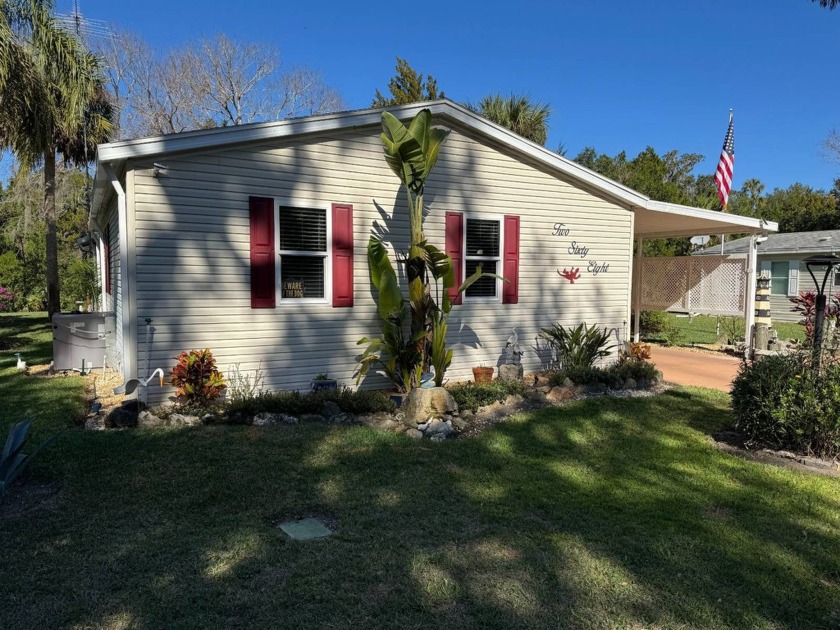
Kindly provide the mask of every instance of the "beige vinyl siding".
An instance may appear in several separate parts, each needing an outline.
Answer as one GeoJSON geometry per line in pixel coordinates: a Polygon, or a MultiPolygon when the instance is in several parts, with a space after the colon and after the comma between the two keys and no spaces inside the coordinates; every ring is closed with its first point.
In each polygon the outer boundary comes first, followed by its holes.
{"type": "MultiPolygon", "coordinates": [[[[180,350],[211,347],[222,370],[237,362],[243,371],[262,366],[270,389],[308,388],[310,377],[325,371],[345,385],[352,385],[359,338],[376,334],[379,328],[368,276],[366,246],[374,224],[401,250],[408,240],[407,210],[398,180],[383,161],[378,128],[367,128],[273,144],[161,159],[168,168],[155,179],[149,163],[130,164],[134,171],[133,203],[136,271],[138,366],[145,366],[142,318],[153,317],[155,330],[151,365],[169,369],[180,350]],[[354,209],[355,307],[349,308],[282,302],[274,309],[250,309],[249,228],[248,196],[270,196],[289,202],[328,208],[332,202],[352,203],[354,209]]],[[[624,339],[631,258],[632,213],[455,130],[445,142],[438,163],[426,187],[426,237],[443,249],[445,212],[452,211],[471,216],[520,216],[520,265],[519,304],[469,303],[454,308],[448,329],[456,355],[448,376],[453,380],[472,379],[471,367],[483,363],[496,366],[514,326],[518,329],[526,372],[541,366],[534,344],[539,328],[557,321],[571,325],[584,321],[616,329],[624,339]],[[581,267],[581,278],[572,285],[558,275],[557,269],[581,267]],[[609,271],[596,277],[586,272],[590,260],[609,263],[609,271]],[[585,258],[567,253],[571,240],[590,248],[585,258]],[[568,237],[551,236],[556,222],[563,222],[572,231],[568,237]]],[[[364,385],[383,385],[377,377],[364,385]]]]}

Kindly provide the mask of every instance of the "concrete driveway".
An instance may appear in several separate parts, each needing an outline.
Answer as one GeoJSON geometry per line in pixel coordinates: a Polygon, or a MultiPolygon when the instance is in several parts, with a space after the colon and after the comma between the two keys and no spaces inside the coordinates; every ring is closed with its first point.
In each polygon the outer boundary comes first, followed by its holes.
{"type": "Polygon", "coordinates": [[[731,383],[738,371],[740,359],[726,355],[697,351],[685,348],[677,348],[657,346],[652,346],[652,354],[651,358],[658,370],[662,372],[664,381],[681,385],[690,385],[715,389],[722,391],[729,392],[731,388],[731,383]]]}

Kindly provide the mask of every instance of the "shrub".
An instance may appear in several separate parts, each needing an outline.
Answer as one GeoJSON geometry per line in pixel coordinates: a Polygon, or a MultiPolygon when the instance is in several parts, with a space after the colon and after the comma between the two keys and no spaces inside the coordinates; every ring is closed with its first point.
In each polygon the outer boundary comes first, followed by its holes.
{"type": "Polygon", "coordinates": [[[561,370],[551,376],[549,383],[554,386],[563,384],[566,378],[576,385],[584,385],[600,383],[612,389],[617,389],[623,387],[628,378],[638,382],[642,381],[655,382],[660,378],[660,374],[651,362],[630,357],[623,357],[619,362],[607,367],[593,367],[578,369],[561,370]]]}
{"type": "Polygon", "coordinates": [[[560,368],[566,370],[580,370],[591,367],[597,359],[608,356],[615,345],[608,345],[611,334],[607,328],[599,329],[596,325],[590,326],[582,323],[572,329],[555,323],[551,328],[542,328],[539,335],[549,343],[556,357],[560,368]]]}
{"type": "Polygon", "coordinates": [[[483,406],[489,405],[495,402],[503,402],[511,395],[524,393],[527,387],[519,380],[505,380],[497,379],[486,383],[478,383],[470,382],[452,385],[446,388],[453,397],[460,409],[474,411],[483,406]]]}
{"type": "Polygon", "coordinates": [[[744,340],[745,336],[745,319],[741,317],[728,317],[720,317],[720,334],[719,341],[723,341],[730,345],[735,345],[744,340]]]}
{"type": "Polygon", "coordinates": [[[228,371],[228,385],[226,393],[227,399],[232,402],[236,402],[255,397],[263,392],[264,374],[261,368],[261,362],[252,374],[241,372],[239,363],[231,364],[228,371]]]}
{"type": "Polygon", "coordinates": [[[650,345],[642,342],[630,342],[628,346],[629,350],[629,357],[633,358],[633,359],[646,361],[650,359],[652,350],[650,345]]]}
{"type": "Polygon", "coordinates": [[[226,386],[222,373],[218,371],[215,359],[209,349],[184,351],[177,358],[177,363],[170,374],[170,383],[175,386],[177,395],[185,398],[188,403],[200,405],[206,404],[220,397],[226,386]]]}
{"type": "Polygon", "coordinates": [[[380,391],[352,390],[344,388],[336,390],[320,390],[304,393],[296,391],[272,392],[262,392],[253,396],[232,400],[227,407],[228,417],[251,417],[261,413],[284,413],[292,416],[308,413],[319,413],[324,403],[328,401],[335,402],[345,413],[360,414],[383,412],[392,412],[397,408],[386,393],[380,391]]]}
{"type": "Polygon", "coordinates": [[[660,311],[641,311],[640,316],[640,334],[641,338],[650,341],[654,340],[663,342],[667,345],[674,345],[678,344],[682,337],[682,333],[671,321],[667,313],[660,311]]]}
{"type": "Polygon", "coordinates": [[[749,439],[776,447],[825,456],[835,456],[840,453],[840,365],[827,365],[819,373],[800,355],[771,356],[743,364],[733,384],[732,401],[735,428],[745,433],[749,439]]]}
{"type": "Polygon", "coordinates": [[[0,312],[12,310],[14,303],[15,299],[15,295],[9,290],[3,287],[0,287],[0,312]]]}
{"type": "Polygon", "coordinates": [[[661,311],[641,311],[639,323],[640,333],[643,336],[658,336],[664,333],[671,325],[666,314],[661,311]]]}

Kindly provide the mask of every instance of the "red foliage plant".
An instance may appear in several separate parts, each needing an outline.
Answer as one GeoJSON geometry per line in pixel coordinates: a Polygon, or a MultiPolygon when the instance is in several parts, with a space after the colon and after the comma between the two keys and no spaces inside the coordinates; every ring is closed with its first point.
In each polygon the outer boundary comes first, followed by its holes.
{"type": "MultiPolygon", "coordinates": [[[[816,292],[812,291],[800,291],[798,296],[790,298],[793,307],[789,310],[800,314],[803,318],[799,323],[804,325],[806,330],[806,338],[809,342],[813,342],[814,336],[814,329],[816,310],[816,292]]],[[[824,313],[826,321],[834,320],[836,326],[840,326],[840,293],[830,297],[826,302],[824,313]]]]}
{"type": "Polygon", "coordinates": [[[204,404],[219,398],[226,386],[223,375],[216,367],[216,361],[209,349],[185,351],[176,358],[178,362],[170,373],[170,383],[177,388],[176,394],[185,398],[190,403],[204,404]]]}
{"type": "Polygon", "coordinates": [[[629,357],[635,360],[644,361],[651,359],[651,348],[650,344],[639,342],[629,342],[629,357]]]}

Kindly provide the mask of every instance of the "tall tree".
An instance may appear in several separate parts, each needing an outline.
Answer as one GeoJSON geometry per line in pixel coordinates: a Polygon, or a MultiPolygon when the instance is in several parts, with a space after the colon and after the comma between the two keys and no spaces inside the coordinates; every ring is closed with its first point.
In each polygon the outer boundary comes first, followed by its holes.
{"type": "Polygon", "coordinates": [[[126,138],[174,133],[190,130],[240,124],[337,111],[345,106],[338,92],[326,84],[318,72],[305,66],[284,71],[278,48],[272,46],[235,41],[222,34],[159,53],[136,35],[123,32],[102,43],[101,51],[106,61],[108,80],[114,103],[119,113],[120,137],[126,138]]]}
{"type": "Polygon", "coordinates": [[[823,145],[825,156],[830,160],[840,164],[840,133],[835,129],[830,132],[823,145]]]}
{"type": "Polygon", "coordinates": [[[61,27],[51,14],[52,3],[46,0],[17,1],[0,0],[0,147],[11,150],[24,166],[33,166],[39,162],[43,163],[44,183],[43,212],[46,229],[45,249],[46,259],[47,307],[50,317],[60,310],[60,294],[56,221],[56,153],[65,150],[64,159],[70,161],[79,157],[75,152],[81,148],[85,154],[92,144],[104,140],[111,131],[107,104],[103,99],[103,79],[97,58],[88,52],[74,35],[61,27]]]}
{"type": "Polygon", "coordinates": [[[838,6],[840,6],[840,0],[812,0],[812,2],[818,2],[821,6],[830,10],[834,9],[838,6]]]}
{"type": "Polygon", "coordinates": [[[551,112],[550,105],[530,101],[526,96],[512,94],[506,97],[498,94],[483,97],[477,106],[467,105],[474,111],[486,118],[522,136],[539,144],[545,144],[547,138],[548,126],[547,121],[551,112]]]}
{"type": "Polygon", "coordinates": [[[443,91],[438,92],[437,83],[433,76],[417,73],[406,60],[397,56],[396,74],[389,82],[388,86],[391,96],[386,98],[377,88],[372,107],[379,108],[433,100],[446,97],[443,91]]]}

